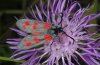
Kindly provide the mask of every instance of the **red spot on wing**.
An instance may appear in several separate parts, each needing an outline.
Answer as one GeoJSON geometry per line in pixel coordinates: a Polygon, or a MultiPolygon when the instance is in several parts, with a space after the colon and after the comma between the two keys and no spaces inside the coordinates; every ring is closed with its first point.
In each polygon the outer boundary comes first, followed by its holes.
{"type": "Polygon", "coordinates": [[[25,39],[23,40],[25,45],[27,46],[31,46],[32,44],[33,43],[29,42],[25,39]]]}
{"type": "Polygon", "coordinates": [[[31,46],[33,44],[31,42],[27,42],[26,46],[31,46]]]}
{"type": "Polygon", "coordinates": [[[51,28],[51,24],[49,23],[44,23],[43,28],[46,29],[50,29],[51,28]]]}
{"type": "Polygon", "coordinates": [[[24,25],[25,24],[26,25],[30,25],[30,22],[29,21],[25,21],[24,25]]]}
{"type": "Polygon", "coordinates": [[[52,40],[52,36],[48,34],[46,34],[45,36],[44,34],[44,39],[46,42],[47,43],[52,40]]]}
{"type": "Polygon", "coordinates": [[[27,42],[27,40],[25,39],[23,41],[25,45],[27,42]]]}
{"type": "Polygon", "coordinates": [[[38,44],[40,43],[40,39],[39,41],[38,37],[35,36],[33,39],[37,45],[38,44]]]}
{"type": "Polygon", "coordinates": [[[36,35],[41,34],[41,32],[33,32],[32,34],[36,35]]]}
{"type": "Polygon", "coordinates": [[[23,29],[27,29],[25,28],[30,25],[30,22],[29,21],[25,21],[23,26],[22,27],[23,29]]]}
{"type": "Polygon", "coordinates": [[[36,30],[37,28],[38,22],[34,22],[33,26],[32,27],[33,30],[36,30]]]}

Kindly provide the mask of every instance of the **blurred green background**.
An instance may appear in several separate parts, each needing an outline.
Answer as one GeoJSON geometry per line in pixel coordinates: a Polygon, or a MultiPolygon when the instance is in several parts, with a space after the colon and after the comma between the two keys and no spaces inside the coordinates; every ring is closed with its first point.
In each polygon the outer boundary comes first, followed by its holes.
{"type": "MultiPolygon", "coordinates": [[[[9,45],[5,43],[7,38],[19,37],[18,36],[15,32],[14,32],[9,29],[11,27],[16,27],[15,25],[16,21],[15,16],[18,18],[22,17],[24,14],[28,9],[29,8],[32,6],[34,6],[35,2],[36,3],[38,2],[35,0],[0,0],[0,65],[19,65],[19,63],[10,61],[7,61],[7,57],[8,58],[12,55],[13,51],[14,50],[9,49],[9,45]],[[6,58],[1,58],[4,57],[6,58]]],[[[89,4],[91,4],[91,11],[90,11],[87,13],[85,14],[94,13],[99,13],[100,11],[100,0],[94,0],[96,1],[90,0],[78,0],[82,5],[82,7],[85,7],[89,4]]],[[[94,22],[100,25],[100,18],[99,18],[95,20],[94,21],[94,22]]],[[[96,29],[96,31],[100,32],[97,30],[100,29],[98,26],[96,29]]]]}

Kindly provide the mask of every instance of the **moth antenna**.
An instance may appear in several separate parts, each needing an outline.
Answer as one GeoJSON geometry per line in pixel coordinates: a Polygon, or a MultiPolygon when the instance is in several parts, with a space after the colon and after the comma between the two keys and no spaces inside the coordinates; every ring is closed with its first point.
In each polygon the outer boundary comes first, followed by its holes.
{"type": "Polygon", "coordinates": [[[63,29],[69,25],[67,25],[62,28],[63,29]]]}
{"type": "Polygon", "coordinates": [[[61,18],[60,22],[57,24],[60,25],[60,23],[62,28],[62,23],[63,17],[63,13],[59,13],[59,15],[61,18]]]}
{"type": "Polygon", "coordinates": [[[69,37],[73,40],[73,44],[75,40],[75,39],[67,34],[65,34],[67,33],[63,31],[64,34],[69,37]]]}

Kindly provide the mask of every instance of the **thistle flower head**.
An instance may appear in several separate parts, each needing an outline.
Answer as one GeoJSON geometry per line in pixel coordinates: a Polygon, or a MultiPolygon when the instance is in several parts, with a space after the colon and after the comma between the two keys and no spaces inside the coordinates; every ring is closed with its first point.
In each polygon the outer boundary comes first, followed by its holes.
{"type": "MultiPolygon", "coordinates": [[[[13,45],[9,48],[16,50],[14,53],[15,54],[10,57],[13,58],[17,60],[24,60],[26,61],[21,64],[23,65],[36,65],[34,64],[40,65],[44,64],[49,65],[80,65],[79,58],[84,61],[87,65],[100,65],[100,46],[100,42],[99,40],[100,38],[92,38],[92,36],[96,34],[96,32],[90,33],[88,29],[89,28],[93,26],[99,26],[96,24],[89,24],[90,21],[100,16],[100,14],[92,14],[85,16],[83,16],[84,14],[88,9],[88,7],[86,8],[81,8],[80,4],[77,1],[73,2],[69,0],[68,1],[64,0],[48,0],[47,5],[44,5],[42,1],[43,0],[40,0],[40,10],[38,6],[34,6],[36,7],[36,12],[37,12],[36,14],[32,8],[32,11],[30,12],[34,20],[38,20],[42,22],[44,21],[49,22],[56,26],[58,28],[60,28],[61,32],[60,32],[54,37],[50,43],[44,45],[37,48],[34,48],[25,50],[21,50],[17,47],[18,43],[23,39],[21,38],[6,39],[8,40],[7,43],[13,45]],[[79,8],[76,12],[75,9],[76,7],[80,7],[79,8]],[[75,11],[74,13],[72,12],[75,11]]],[[[28,35],[28,33],[22,31],[17,29],[11,28],[11,30],[15,31],[15,32],[24,37],[28,35]]],[[[53,35],[52,33],[51,35],[53,35]]]]}

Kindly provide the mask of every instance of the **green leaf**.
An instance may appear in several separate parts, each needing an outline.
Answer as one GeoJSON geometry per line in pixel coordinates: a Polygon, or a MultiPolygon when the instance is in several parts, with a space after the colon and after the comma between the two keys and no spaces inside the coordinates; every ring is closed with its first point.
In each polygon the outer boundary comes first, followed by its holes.
{"type": "Polygon", "coordinates": [[[96,34],[92,36],[92,38],[96,38],[100,37],[100,34],[96,34]]]}
{"type": "Polygon", "coordinates": [[[12,59],[11,58],[3,57],[0,56],[0,60],[10,61],[14,62],[18,62],[19,63],[24,62],[24,60],[19,60],[21,61],[12,59]]]}

